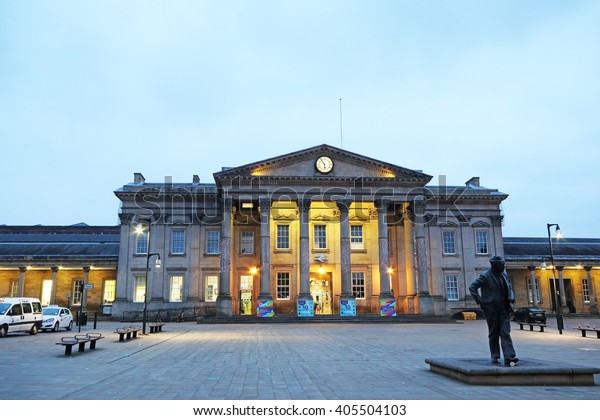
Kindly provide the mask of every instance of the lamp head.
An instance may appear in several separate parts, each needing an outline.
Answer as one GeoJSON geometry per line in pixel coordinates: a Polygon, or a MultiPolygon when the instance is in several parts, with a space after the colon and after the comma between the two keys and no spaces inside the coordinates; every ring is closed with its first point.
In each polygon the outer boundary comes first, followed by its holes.
{"type": "Polygon", "coordinates": [[[161,262],[160,255],[158,255],[155,262],[155,268],[160,268],[161,266],[161,262]]]}

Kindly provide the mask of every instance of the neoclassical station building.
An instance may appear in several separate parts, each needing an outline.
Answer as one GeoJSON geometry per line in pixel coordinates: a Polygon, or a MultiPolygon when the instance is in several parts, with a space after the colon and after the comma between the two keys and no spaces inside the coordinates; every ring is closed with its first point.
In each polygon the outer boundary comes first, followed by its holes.
{"type": "Polygon", "coordinates": [[[517,306],[536,305],[553,312],[557,295],[561,312],[595,312],[600,264],[600,239],[564,240],[554,246],[554,270],[542,269],[549,255],[547,238],[503,238],[501,203],[509,196],[495,189],[483,187],[475,176],[460,186],[447,186],[443,177],[433,180],[431,175],[327,145],[321,145],[214,173],[214,182],[202,184],[196,175],[187,183],[174,182],[168,177],[160,182],[147,182],[142,174],[135,173],[133,181],[114,191],[121,203],[119,227],[48,227],[46,236],[42,228],[6,227],[0,230],[0,295],[26,295],[43,297],[46,303],[68,304],[78,310],[100,311],[117,317],[143,309],[223,316],[242,315],[264,317],[283,315],[304,317],[333,315],[350,316],[369,314],[384,316],[405,314],[449,316],[476,306],[468,292],[468,285],[488,267],[491,255],[505,255],[508,273],[517,292],[517,306]]]}

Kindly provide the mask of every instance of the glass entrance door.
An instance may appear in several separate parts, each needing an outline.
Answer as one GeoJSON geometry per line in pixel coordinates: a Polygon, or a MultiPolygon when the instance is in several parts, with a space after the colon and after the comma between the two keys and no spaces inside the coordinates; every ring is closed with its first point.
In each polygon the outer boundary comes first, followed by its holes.
{"type": "Polygon", "coordinates": [[[253,280],[253,276],[249,275],[245,275],[240,277],[240,315],[252,315],[253,300],[252,297],[253,280]]]}
{"type": "Polygon", "coordinates": [[[314,303],[314,315],[328,315],[332,314],[332,290],[331,273],[325,273],[321,274],[311,273],[310,286],[310,290],[314,303]]]}

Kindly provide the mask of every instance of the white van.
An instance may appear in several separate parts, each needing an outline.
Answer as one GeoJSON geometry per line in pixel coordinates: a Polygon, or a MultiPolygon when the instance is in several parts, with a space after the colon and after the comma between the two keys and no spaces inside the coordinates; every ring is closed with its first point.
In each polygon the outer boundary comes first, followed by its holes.
{"type": "Polygon", "coordinates": [[[41,327],[42,321],[42,308],[40,300],[35,298],[0,298],[0,337],[4,337],[8,332],[28,332],[32,335],[36,334],[41,327]]]}

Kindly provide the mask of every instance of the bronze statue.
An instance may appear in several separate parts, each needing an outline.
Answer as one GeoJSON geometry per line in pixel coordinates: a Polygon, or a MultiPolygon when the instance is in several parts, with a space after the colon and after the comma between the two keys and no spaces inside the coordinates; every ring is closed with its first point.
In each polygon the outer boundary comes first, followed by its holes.
{"type": "Polygon", "coordinates": [[[514,301],[514,292],[505,272],[505,263],[503,257],[495,256],[490,259],[491,267],[477,278],[469,287],[469,291],[483,311],[488,327],[489,346],[493,363],[499,363],[501,346],[505,365],[513,366],[518,362],[511,338],[510,315],[513,311],[511,305],[514,301]],[[481,288],[481,295],[477,292],[481,288]]]}

